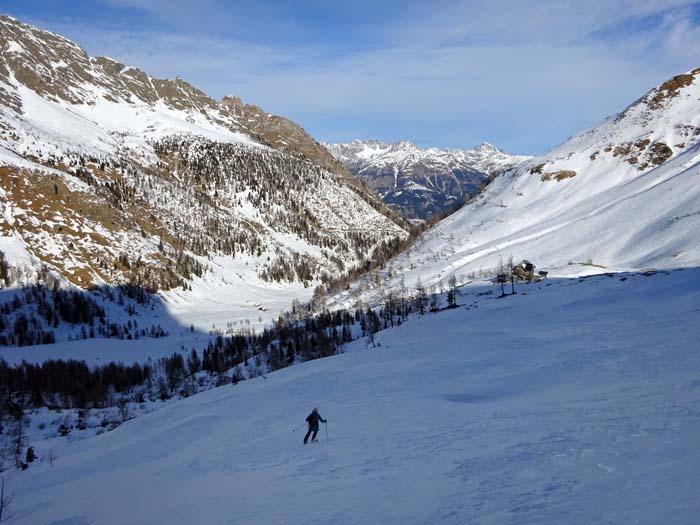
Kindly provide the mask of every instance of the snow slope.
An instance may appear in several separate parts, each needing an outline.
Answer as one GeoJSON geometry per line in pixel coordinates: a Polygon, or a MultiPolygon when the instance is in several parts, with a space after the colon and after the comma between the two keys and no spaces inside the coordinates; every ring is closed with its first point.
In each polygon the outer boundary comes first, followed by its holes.
{"type": "Polygon", "coordinates": [[[260,378],[202,393],[129,422],[111,432],[85,441],[49,440],[38,451],[40,457],[51,446],[59,456],[52,467],[42,462],[23,472],[7,472],[6,482],[13,494],[13,524],[294,523],[393,524],[542,523],[696,523],[700,505],[696,489],[700,458],[697,446],[700,435],[700,269],[690,269],[650,274],[609,274],[580,279],[559,279],[530,285],[519,295],[498,300],[491,285],[465,287],[459,300],[463,307],[412,320],[377,335],[378,347],[365,350],[365,342],[354,342],[345,354],[288,368],[260,378]],[[315,404],[329,423],[318,444],[301,445],[302,431],[292,433],[315,404]]]}
{"type": "Polygon", "coordinates": [[[386,288],[415,287],[420,278],[424,286],[440,288],[454,274],[461,283],[499,266],[500,261],[529,259],[540,269],[561,276],[598,272],[700,265],[700,68],[655,87],[624,111],[577,135],[545,155],[525,162],[496,178],[479,197],[431,229],[405,253],[393,260],[383,274],[385,284],[377,291],[372,278],[356,283],[352,290],[332,298],[331,304],[352,304],[359,298],[375,300],[386,288]]]}
{"type": "Polygon", "coordinates": [[[0,147],[0,162],[13,164],[7,150],[23,156],[44,157],[70,151],[98,156],[111,155],[125,155],[145,163],[156,160],[148,143],[175,134],[196,134],[213,140],[237,142],[262,148],[260,143],[241,130],[236,119],[204,94],[180,79],[172,81],[153,78],[138,70],[103,57],[91,58],[76,44],[59,36],[22,23],[9,17],[1,17],[0,22],[0,48],[4,48],[0,64],[0,94],[6,94],[7,99],[0,97],[0,147]]]}

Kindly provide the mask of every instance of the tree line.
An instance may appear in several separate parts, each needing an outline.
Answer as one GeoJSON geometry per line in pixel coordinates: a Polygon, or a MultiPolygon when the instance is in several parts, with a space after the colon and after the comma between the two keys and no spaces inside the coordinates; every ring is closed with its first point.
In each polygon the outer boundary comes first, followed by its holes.
{"type": "Polygon", "coordinates": [[[56,331],[63,323],[76,330],[68,339],[110,338],[135,339],[143,337],[159,338],[168,334],[160,325],[141,326],[134,317],[123,323],[111,322],[107,317],[104,308],[96,301],[95,296],[116,303],[131,317],[136,314],[136,303],[146,307],[155,299],[142,288],[132,284],[120,286],[116,288],[103,287],[89,292],[71,289],[60,289],[55,282],[53,287],[37,284],[18,289],[1,292],[8,296],[0,305],[0,346],[28,346],[42,344],[52,344],[56,342],[56,331]]]}
{"type": "MultiPolygon", "coordinates": [[[[90,367],[85,361],[54,359],[38,364],[23,362],[13,366],[0,359],[0,402],[6,412],[12,411],[12,404],[19,404],[22,409],[46,406],[54,408],[102,408],[114,405],[123,394],[140,394],[130,400],[137,401],[145,396],[166,399],[174,395],[189,395],[198,389],[192,383],[197,373],[203,372],[220,377],[219,383],[235,382],[244,378],[246,369],[256,373],[267,373],[301,362],[327,357],[341,352],[343,345],[359,338],[368,337],[371,345],[377,332],[403,323],[411,314],[422,315],[443,309],[441,294],[428,294],[420,283],[412,295],[389,293],[379,307],[311,313],[311,304],[299,305],[257,334],[250,330],[229,336],[217,335],[200,351],[178,352],[148,364],[127,364],[115,362],[90,367]]],[[[456,280],[451,278],[445,308],[456,308],[456,280]]]]}

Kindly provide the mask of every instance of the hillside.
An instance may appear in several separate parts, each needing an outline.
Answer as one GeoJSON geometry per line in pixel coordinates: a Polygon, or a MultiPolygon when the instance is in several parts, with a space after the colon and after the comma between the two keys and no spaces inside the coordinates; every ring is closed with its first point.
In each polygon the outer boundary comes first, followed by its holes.
{"type": "Polygon", "coordinates": [[[478,198],[428,231],[407,251],[392,261],[385,270],[354,284],[353,288],[332,298],[331,304],[355,304],[359,299],[378,298],[389,289],[414,288],[420,280],[428,288],[443,288],[452,275],[460,282],[495,273],[501,261],[528,259],[551,275],[574,275],[650,268],[691,267],[700,265],[700,184],[700,69],[695,69],[655,87],[622,112],[579,134],[544,155],[527,161],[497,177],[478,198]]]}
{"type": "Polygon", "coordinates": [[[183,325],[208,330],[212,325],[274,317],[290,307],[293,299],[308,300],[317,283],[365,264],[367,260],[407,237],[407,225],[335,162],[328,152],[298,125],[229,96],[218,102],[182,79],[163,80],[105,57],[89,57],[79,46],[59,36],[5,16],[0,18],[0,247],[7,269],[0,277],[0,287],[38,284],[89,289],[135,285],[149,293],[160,293],[169,311],[183,325]]]}
{"type": "Polygon", "coordinates": [[[462,204],[465,200],[477,194],[485,183],[501,172],[529,158],[510,154],[485,142],[471,150],[427,148],[420,148],[407,141],[389,144],[374,140],[364,141],[356,140],[348,144],[324,144],[330,153],[355,176],[363,180],[393,209],[409,218],[422,219],[437,215],[462,204]]]}
{"type": "Polygon", "coordinates": [[[256,379],[199,394],[123,424],[114,431],[84,441],[55,437],[36,445],[39,456],[55,450],[54,466],[45,461],[6,475],[7,488],[14,493],[12,523],[186,524],[195,522],[218,523],[466,523],[693,523],[700,508],[695,485],[700,464],[697,443],[700,432],[700,379],[698,306],[700,273],[695,269],[652,274],[610,274],[581,279],[559,279],[527,286],[526,293],[498,300],[493,285],[481,283],[461,290],[460,308],[413,319],[376,335],[377,347],[367,348],[366,338],[348,346],[345,354],[291,367],[256,379]],[[319,443],[302,446],[302,431],[293,432],[314,405],[328,421],[328,438],[322,425],[319,443]]]}

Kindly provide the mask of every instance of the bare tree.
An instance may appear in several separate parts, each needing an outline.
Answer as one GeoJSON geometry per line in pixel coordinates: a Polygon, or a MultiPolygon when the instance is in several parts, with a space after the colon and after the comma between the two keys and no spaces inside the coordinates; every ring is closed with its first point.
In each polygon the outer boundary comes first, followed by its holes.
{"type": "Polygon", "coordinates": [[[386,298],[386,302],[384,304],[384,310],[385,318],[389,323],[391,327],[394,327],[394,320],[395,298],[394,293],[392,289],[390,289],[387,294],[386,298]]]}
{"type": "Polygon", "coordinates": [[[120,398],[118,402],[118,408],[122,424],[130,419],[131,419],[131,412],[129,407],[128,402],[125,398],[120,398]]]}
{"type": "Polygon", "coordinates": [[[0,523],[8,521],[11,517],[9,510],[9,507],[12,499],[10,495],[6,495],[5,486],[5,482],[4,477],[0,477],[0,523]]]}
{"type": "Polygon", "coordinates": [[[24,427],[24,417],[21,413],[17,421],[14,450],[15,460],[15,464],[17,468],[22,470],[26,469],[28,465],[22,459],[21,453],[23,448],[25,444],[24,427]]]}
{"type": "Polygon", "coordinates": [[[405,321],[408,315],[408,310],[406,298],[407,298],[407,290],[405,284],[404,276],[402,274],[400,282],[400,308],[401,322],[405,321]]]}
{"type": "Polygon", "coordinates": [[[421,316],[425,314],[426,305],[427,301],[427,297],[426,290],[421,281],[419,276],[417,284],[416,308],[421,316]]]}
{"type": "Polygon", "coordinates": [[[448,308],[457,308],[457,301],[456,297],[457,291],[457,280],[454,274],[448,279],[448,285],[449,287],[447,297],[448,308]]]}
{"type": "Polygon", "coordinates": [[[439,309],[439,301],[438,294],[433,287],[432,289],[431,287],[430,296],[430,304],[429,308],[430,312],[437,312],[439,309]]]}
{"type": "Polygon", "coordinates": [[[46,458],[49,462],[52,467],[54,462],[57,458],[57,454],[54,448],[48,450],[48,452],[46,458]]]}

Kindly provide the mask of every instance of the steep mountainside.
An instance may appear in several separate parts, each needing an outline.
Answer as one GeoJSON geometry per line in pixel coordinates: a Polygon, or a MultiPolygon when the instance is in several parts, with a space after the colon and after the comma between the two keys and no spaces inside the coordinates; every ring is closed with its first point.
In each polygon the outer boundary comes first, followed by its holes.
{"type": "MultiPolygon", "coordinates": [[[[496,178],[477,199],[440,223],[406,252],[391,262],[383,275],[390,287],[415,286],[420,278],[425,286],[441,287],[452,274],[461,283],[496,268],[500,261],[527,259],[550,274],[563,275],[657,267],[696,266],[700,264],[700,123],[700,72],[699,68],[673,78],[650,91],[622,112],[579,134],[546,154],[523,163],[496,178]]],[[[381,274],[363,280],[332,300],[342,303],[356,300],[358,296],[373,295],[381,274]]]]}
{"type": "Polygon", "coordinates": [[[394,144],[387,144],[376,140],[364,141],[356,140],[349,144],[325,144],[332,155],[353,174],[363,180],[383,198],[384,202],[407,217],[423,219],[444,211],[461,203],[478,192],[484,183],[497,174],[528,158],[509,154],[487,143],[470,150],[443,150],[435,148],[422,149],[409,142],[404,141],[394,144]]]}
{"type": "Polygon", "coordinates": [[[46,269],[83,288],[133,283],[153,292],[178,289],[178,305],[213,300],[223,311],[233,298],[250,300],[250,310],[289,307],[290,297],[282,292],[292,286],[301,300],[311,294],[303,288],[364,263],[374,251],[407,236],[406,224],[339,166],[325,149],[296,124],[229,97],[218,103],[182,79],[162,80],[104,57],[91,58],[73,42],[8,17],[0,17],[0,249],[9,265],[0,284],[31,282],[46,269]],[[276,289],[284,302],[263,307],[253,304],[260,289],[276,289]]]}

